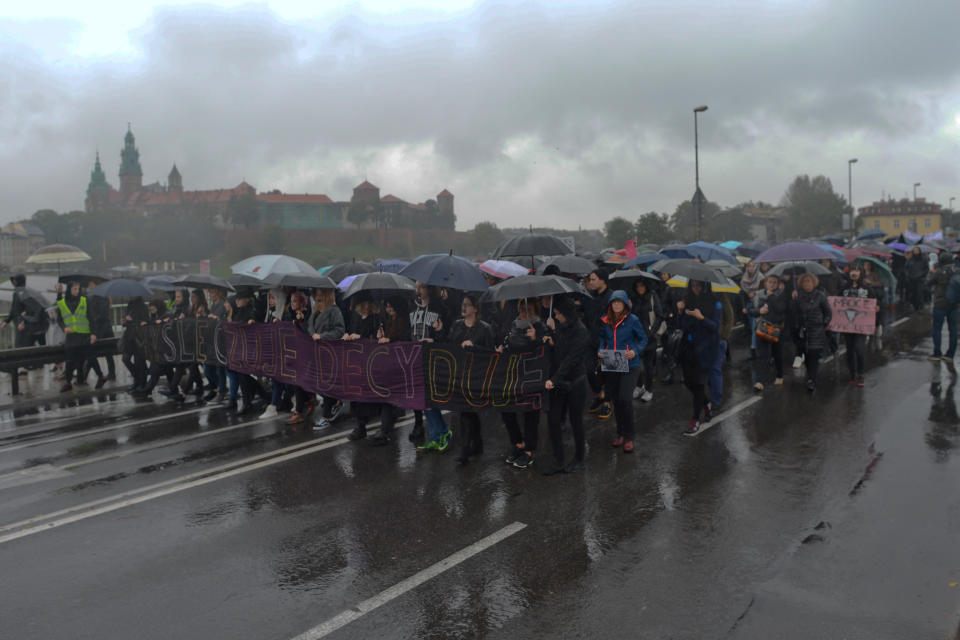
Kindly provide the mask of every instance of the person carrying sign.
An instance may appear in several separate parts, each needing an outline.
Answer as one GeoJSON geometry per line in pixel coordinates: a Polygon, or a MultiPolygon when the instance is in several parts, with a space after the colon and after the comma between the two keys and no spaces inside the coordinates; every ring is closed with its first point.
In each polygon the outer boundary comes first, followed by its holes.
{"type": "MultiPolygon", "coordinates": [[[[864,388],[865,353],[866,334],[849,332],[843,333],[846,346],[846,356],[851,378],[849,384],[864,388]]],[[[878,295],[876,289],[868,288],[862,281],[862,275],[859,267],[855,266],[849,272],[850,281],[842,292],[842,297],[849,298],[872,298],[877,299],[878,295]]]]}
{"type": "Polygon", "coordinates": [[[642,323],[631,311],[632,305],[625,291],[617,290],[611,296],[606,313],[602,318],[600,350],[623,351],[627,361],[627,371],[604,371],[604,377],[607,397],[612,404],[617,426],[617,435],[611,444],[615,447],[623,447],[624,453],[633,453],[635,430],[633,408],[633,391],[642,372],[642,358],[648,339],[642,323]]]}

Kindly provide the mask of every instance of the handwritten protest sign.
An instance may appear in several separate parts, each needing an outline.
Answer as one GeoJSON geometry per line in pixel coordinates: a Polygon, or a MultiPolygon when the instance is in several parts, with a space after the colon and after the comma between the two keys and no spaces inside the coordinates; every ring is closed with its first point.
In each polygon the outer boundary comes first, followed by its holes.
{"type": "Polygon", "coordinates": [[[832,316],[827,330],[840,333],[852,333],[870,335],[875,333],[877,302],[874,298],[864,298],[828,296],[828,302],[831,308],[832,316]]]}

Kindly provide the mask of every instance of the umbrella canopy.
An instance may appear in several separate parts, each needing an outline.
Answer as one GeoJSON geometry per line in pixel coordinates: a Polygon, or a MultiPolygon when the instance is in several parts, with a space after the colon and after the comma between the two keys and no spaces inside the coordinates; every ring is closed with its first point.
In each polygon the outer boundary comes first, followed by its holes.
{"type": "Polygon", "coordinates": [[[883,281],[884,285],[894,292],[896,291],[897,279],[892,272],[889,266],[878,259],[870,256],[862,256],[857,259],[855,263],[871,262],[876,268],[874,269],[880,279],[883,281]]]}
{"type": "MultiPolygon", "coordinates": [[[[712,292],[717,293],[740,293],[741,289],[737,284],[728,278],[724,278],[724,282],[720,283],[716,282],[710,282],[712,292]]],[[[690,279],[684,276],[676,275],[670,278],[667,282],[668,286],[675,288],[688,288],[690,279]]]]}
{"type": "Polygon", "coordinates": [[[223,289],[229,291],[235,291],[234,287],[226,280],[218,277],[202,274],[189,274],[171,283],[174,285],[204,289],[212,288],[223,289]]]}
{"type": "Polygon", "coordinates": [[[251,257],[234,264],[231,268],[232,274],[245,275],[262,280],[272,275],[302,274],[307,275],[315,274],[316,270],[303,260],[289,256],[277,254],[266,254],[251,257]]]}
{"type": "Polygon", "coordinates": [[[724,260],[708,260],[704,263],[718,270],[723,275],[731,278],[740,275],[742,271],[738,263],[731,264],[724,260]]]}
{"type": "Polygon", "coordinates": [[[695,256],[687,250],[687,245],[669,245],[660,250],[660,253],[672,259],[693,259],[695,256]]]}
{"type": "Polygon", "coordinates": [[[720,247],[727,249],[732,251],[737,249],[743,242],[737,241],[726,241],[719,244],[720,247]]]}
{"type": "Polygon", "coordinates": [[[697,241],[686,245],[685,249],[692,257],[697,258],[704,262],[715,260],[721,260],[730,264],[736,264],[736,260],[730,251],[715,244],[701,241],[697,241]]]}
{"type": "Polygon", "coordinates": [[[79,282],[84,285],[92,280],[103,281],[109,280],[109,277],[94,271],[75,271],[66,274],[60,275],[58,279],[59,283],[79,282]]]}
{"type": "Polygon", "coordinates": [[[335,282],[340,282],[347,276],[373,272],[375,269],[371,263],[354,261],[334,265],[321,274],[327,276],[335,282]]]}
{"type": "Polygon", "coordinates": [[[674,276],[678,275],[686,278],[720,284],[726,284],[729,279],[714,268],[695,260],[687,259],[670,259],[654,265],[658,271],[670,274],[674,276]]]}
{"type": "Polygon", "coordinates": [[[77,247],[71,245],[61,244],[52,244],[37,249],[32,255],[27,258],[25,262],[29,264],[51,264],[68,263],[86,261],[92,259],[90,255],[77,247]]]}
{"type": "Polygon", "coordinates": [[[528,256],[546,256],[565,255],[573,253],[569,246],[555,236],[543,234],[535,234],[531,233],[515,236],[503,242],[490,256],[494,259],[499,259],[505,257],[528,256]]]}
{"type": "Polygon", "coordinates": [[[894,253],[890,246],[879,243],[863,243],[851,248],[867,254],[882,257],[890,256],[894,253]]]}
{"type": "Polygon", "coordinates": [[[258,278],[247,275],[239,274],[235,274],[227,278],[227,282],[234,287],[252,287],[261,288],[269,285],[258,278]]]}
{"type": "Polygon", "coordinates": [[[818,243],[816,245],[831,254],[833,260],[841,262],[848,262],[843,250],[837,247],[830,245],[818,243]]]}
{"type": "Polygon", "coordinates": [[[772,267],[765,275],[771,275],[782,276],[789,275],[793,276],[805,273],[811,273],[818,276],[829,275],[832,271],[816,262],[810,261],[788,261],[779,263],[772,267]]]}
{"type": "Polygon", "coordinates": [[[454,255],[450,252],[449,254],[433,254],[423,255],[417,258],[401,271],[399,275],[431,285],[451,289],[470,291],[485,291],[489,286],[486,278],[473,263],[465,259],[454,255]]]}
{"type": "Polygon", "coordinates": [[[155,275],[143,279],[142,283],[144,286],[152,291],[162,291],[164,292],[175,291],[181,288],[172,284],[178,277],[171,275],[155,275]]]}
{"type": "Polygon", "coordinates": [[[20,287],[15,290],[19,291],[21,299],[33,299],[43,308],[47,308],[50,304],[42,293],[30,287],[20,287]]]}
{"type": "Polygon", "coordinates": [[[845,237],[837,235],[826,235],[819,238],[820,243],[842,245],[849,239],[845,237]]]}
{"type": "Polygon", "coordinates": [[[583,287],[569,279],[558,276],[526,275],[506,280],[489,288],[482,298],[482,302],[493,302],[531,298],[550,295],[572,294],[589,295],[583,287]]]}
{"type": "Polygon", "coordinates": [[[346,285],[344,300],[360,293],[376,298],[389,298],[402,295],[414,295],[416,290],[414,284],[410,279],[398,274],[383,272],[370,272],[349,276],[350,282],[343,281],[339,283],[338,288],[342,288],[346,285]]]}
{"type": "Polygon", "coordinates": [[[834,259],[833,255],[815,244],[804,242],[790,242],[777,245],[759,254],[754,260],[759,263],[766,262],[800,261],[809,260],[834,259]]]}
{"type": "Polygon", "coordinates": [[[867,229],[859,234],[855,239],[859,241],[865,240],[878,239],[885,237],[887,235],[884,231],[877,229],[867,229]]]}
{"type": "Polygon", "coordinates": [[[398,273],[410,263],[409,261],[395,259],[393,260],[378,261],[376,264],[376,270],[391,273],[398,273]]]}
{"type": "Polygon", "coordinates": [[[337,284],[329,277],[314,272],[307,274],[274,274],[265,278],[260,285],[267,284],[280,287],[287,286],[309,289],[317,289],[336,288],[337,284]]]}
{"type": "Polygon", "coordinates": [[[754,257],[758,255],[769,248],[769,245],[763,242],[757,241],[749,241],[741,244],[737,249],[738,254],[750,257],[754,257]]]}
{"type": "Polygon", "coordinates": [[[128,279],[116,279],[102,283],[89,292],[89,295],[106,297],[134,298],[139,297],[150,297],[154,293],[140,282],[128,279]]]}
{"type": "Polygon", "coordinates": [[[645,266],[667,258],[669,257],[657,252],[649,252],[641,254],[634,258],[627,261],[621,268],[625,270],[637,266],[645,266]]]}
{"type": "Polygon", "coordinates": [[[629,270],[621,270],[614,273],[609,277],[608,286],[614,289],[621,289],[632,292],[634,284],[638,281],[643,281],[649,286],[662,285],[663,281],[660,277],[652,273],[633,269],[629,270]]]}
{"type": "Polygon", "coordinates": [[[547,268],[551,265],[556,266],[560,273],[565,273],[579,275],[586,275],[593,271],[596,267],[592,262],[579,256],[569,254],[567,255],[551,257],[538,267],[536,273],[542,275],[547,268]]]}
{"type": "Polygon", "coordinates": [[[479,267],[480,271],[502,280],[513,277],[528,275],[530,270],[526,267],[511,261],[501,260],[491,260],[484,261],[479,267]]]}

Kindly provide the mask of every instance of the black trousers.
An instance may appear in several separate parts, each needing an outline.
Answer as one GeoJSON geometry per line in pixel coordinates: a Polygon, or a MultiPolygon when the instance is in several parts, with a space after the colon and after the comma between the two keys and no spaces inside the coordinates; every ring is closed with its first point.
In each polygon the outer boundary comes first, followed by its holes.
{"type": "Polygon", "coordinates": [[[617,426],[617,434],[630,439],[634,438],[635,430],[632,392],[637,385],[642,369],[638,367],[632,367],[625,373],[605,372],[606,399],[612,403],[617,426]]]}
{"type": "Polygon", "coordinates": [[[501,414],[502,420],[507,431],[511,442],[516,446],[523,443],[526,451],[534,452],[537,448],[540,411],[522,412],[524,424],[522,433],[518,421],[517,413],[513,412],[506,412],[501,414]]]}
{"type": "Polygon", "coordinates": [[[81,342],[76,344],[65,344],[65,363],[64,378],[66,384],[70,384],[75,372],[78,383],[82,380],[83,369],[84,363],[87,358],[88,348],[89,345],[81,342]]]}
{"type": "Polygon", "coordinates": [[[134,382],[134,386],[142,387],[146,385],[146,364],[144,355],[141,352],[134,350],[123,352],[122,359],[123,363],[130,373],[134,382]]]}
{"type": "Polygon", "coordinates": [[[460,437],[464,451],[471,455],[481,452],[483,448],[481,430],[481,422],[479,413],[473,412],[461,412],[459,415],[459,421],[461,434],[460,437]]]}
{"type": "Polygon", "coordinates": [[[858,334],[848,333],[844,335],[847,352],[846,353],[847,364],[850,372],[851,377],[863,376],[865,369],[865,355],[866,335],[858,334]]]}
{"type": "Polygon", "coordinates": [[[706,382],[708,379],[709,371],[701,368],[694,352],[683,356],[682,361],[682,365],[685,385],[692,394],[692,419],[699,420],[700,414],[707,403],[707,397],[706,382]]]}
{"type": "Polygon", "coordinates": [[[569,415],[574,440],[575,452],[574,457],[575,461],[582,462],[585,456],[585,445],[584,412],[586,403],[588,388],[586,377],[582,376],[572,383],[569,389],[562,391],[555,389],[550,392],[550,408],[548,412],[548,427],[554,458],[558,465],[562,466],[564,462],[563,440],[562,427],[565,413],[569,415]]]}
{"type": "Polygon", "coordinates": [[[807,378],[812,381],[816,382],[818,371],[819,371],[820,359],[822,353],[822,349],[812,349],[807,347],[805,351],[805,363],[807,371],[807,378]]]}
{"type": "Polygon", "coordinates": [[[656,370],[656,365],[657,355],[656,348],[645,350],[642,355],[642,373],[638,381],[638,385],[642,384],[647,391],[652,391],[653,387],[656,370]]]}

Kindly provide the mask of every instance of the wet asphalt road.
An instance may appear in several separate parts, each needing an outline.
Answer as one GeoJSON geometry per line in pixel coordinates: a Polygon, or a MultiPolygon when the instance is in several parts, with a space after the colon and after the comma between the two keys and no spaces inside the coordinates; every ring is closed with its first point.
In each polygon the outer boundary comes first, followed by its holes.
{"type": "Polygon", "coordinates": [[[405,437],[410,421],[401,422],[401,441],[381,449],[345,440],[351,421],[342,418],[327,434],[229,415],[216,405],[173,406],[161,397],[140,405],[118,392],[34,404],[32,416],[0,410],[0,558],[4,587],[0,601],[0,638],[293,638],[297,636],[340,638],[949,638],[957,631],[960,584],[960,425],[955,402],[955,380],[943,365],[927,362],[926,317],[917,317],[887,332],[883,351],[869,355],[866,389],[847,387],[844,364],[827,363],[816,395],[805,394],[800,376],[788,371],[787,385],[753,400],[743,346],[735,345],[734,366],[727,372],[725,409],[733,412],[694,439],[680,437],[690,402],[680,386],[657,388],[653,402],[639,406],[638,453],[628,457],[609,446],[613,425],[589,419],[587,473],[544,478],[537,467],[547,460],[546,429],[541,430],[542,454],[533,468],[521,472],[502,463],[507,438],[495,415],[484,419],[486,452],[481,460],[459,468],[451,455],[417,456],[405,437]]]}

